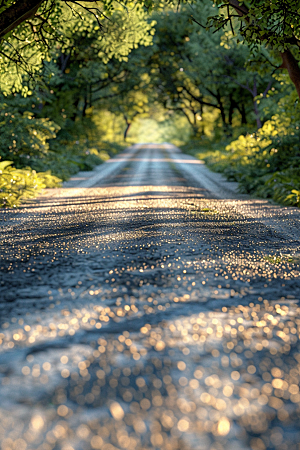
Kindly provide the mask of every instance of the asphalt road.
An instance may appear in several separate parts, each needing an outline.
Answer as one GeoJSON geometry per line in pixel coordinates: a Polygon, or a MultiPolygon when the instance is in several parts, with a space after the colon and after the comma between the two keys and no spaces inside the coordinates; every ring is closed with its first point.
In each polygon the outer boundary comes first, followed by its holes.
{"type": "Polygon", "coordinates": [[[182,154],[173,145],[136,145],[91,173],[82,173],[70,180],[63,188],[49,191],[42,197],[15,211],[1,211],[0,338],[0,450],[123,450],[267,450],[300,450],[300,342],[300,211],[239,195],[234,184],[225,182],[220,175],[210,173],[201,162],[182,154]]]}

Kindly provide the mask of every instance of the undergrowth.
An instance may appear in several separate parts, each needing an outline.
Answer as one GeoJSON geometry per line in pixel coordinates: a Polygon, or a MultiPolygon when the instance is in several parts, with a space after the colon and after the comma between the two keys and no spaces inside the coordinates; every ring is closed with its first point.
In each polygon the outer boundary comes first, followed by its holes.
{"type": "Polygon", "coordinates": [[[269,198],[284,205],[300,207],[300,171],[299,167],[300,157],[300,135],[299,126],[291,123],[290,118],[283,119],[278,116],[274,116],[266,122],[263,127],[254,134],[242,135],[236,140],[230,143],[212,144],[208,146],[194,141],[182,147],[183,151],[205,161],[208,167],[213,171],[223,173],[229,181],[235,181],[239,183],[240,192],[247,193],[263,198],[269,198]]]}
{"type": "Polygon", "coordinates": [[[54,141],[46,155],[40,155],[36,158],[31,160],[31,167],[38,171],[50,170],[56,176],[65,181],[75,174],[79,171],[87,171],[91,170],[96,166],[106,161],[124,149],[124,147],[117,144],[105,143],[105,142],[91,147],[85,142],[67,142],[63,143],[54,141]]]}
{"type": "Polygon", "coordinates": [[[15,207],[19,205],[26,199],[36,196],[43,188],[55,187],[62,181],[66,181],[80,170],[87,171],[104,162],[124,149],[125,145],[113,144],[102,141],[102,134],[90,117],[79,117],[73,120],[69,118],[64,118],[57,112],[50,110],[46,100],[36,99],[39,109],[32,103],[34,98],[24,98],[19,95],[11,95],[8,99],[0,95],[0,126],[1,130],[0,151],[0,207],[15,207]],[[55,119],[50,120],[48,115],[55,119]],[[43,117],[44,113],[48,117],[43,117]]]}
{"type": "Polygon", "coordinates": [[[0,207],[15,207],[19,206],[21,202],[27,199],[35,197],[43,188],[53,188],[59,186],[61,181],[58,177],[52,175],[50,171],[42,172],[39,173],[29,167],[21,169],[14,168],[12,161],[2,161],[0,164],[0,207]]]}
{"type": "Polygon", "coordinates": [[[121,151],[124,147],[116,144],[102,143],[96,148],[91,148],[87,149],[85,145],[79,143],[76,145],[66,145],[63,151],[58,149],[55,151],[48,150],[47,154],[35,158],[31,158],[30,162],[30,166],[18,168],[13,161],[0,161],[0,207],[17,207],[27,199],[36,197],[44,188],[54,188],[60,186],[62,181],[68,180],[71,176],[75,174],[80,170],[91,170],[96,166],[106,161],[116,154],[121,151]]]}

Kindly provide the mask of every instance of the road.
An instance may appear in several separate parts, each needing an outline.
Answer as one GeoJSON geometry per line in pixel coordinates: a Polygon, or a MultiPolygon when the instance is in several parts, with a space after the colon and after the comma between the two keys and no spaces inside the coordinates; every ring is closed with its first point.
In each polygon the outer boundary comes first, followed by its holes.
{"type": "Polygon", "coordinates": [[[293,208],[284,208],[237,194],[235,186],[222,180],[218,174],[211,174],[201,162],[179,152],[174,146],[149,144],[134,146],[88,175],[76,176],[61,189],[52,190],[18,210],[1,210],[0,385],[0,450],[123,450],[270,450],[299,450],[300,440],[300,342],[300,226],[300,211],[293,208]]]}

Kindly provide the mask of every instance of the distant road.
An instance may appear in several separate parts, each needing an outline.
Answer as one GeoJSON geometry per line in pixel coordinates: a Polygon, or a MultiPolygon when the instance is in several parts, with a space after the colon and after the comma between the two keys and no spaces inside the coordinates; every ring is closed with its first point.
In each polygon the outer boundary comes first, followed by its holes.
{"type": "Polygon", "coordinates": [[[285,208],[239,194],[236,185],[209,171],[202,162],[182,153],[170,144],[138,144],[90,172],[80,172],[59,189],[51,190],[18,210],[1,210],[0,339],[0,449],[89,450],[157,450],[299,450],[300,370],[300,211],[294,208],[285,208]]]}

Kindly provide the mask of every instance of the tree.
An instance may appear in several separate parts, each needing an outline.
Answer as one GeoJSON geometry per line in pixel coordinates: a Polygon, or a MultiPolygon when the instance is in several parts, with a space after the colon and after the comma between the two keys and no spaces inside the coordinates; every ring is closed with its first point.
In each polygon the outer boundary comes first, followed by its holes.
{"type": "MultiPolygon", "coordinates": [[[[31,74],[38,69],[47,55],[47,51],[51,43],[60,42],[62,47],[69,44],[70,35],[66,34],[65,24],[70,21],[71,16],[77,17],[82,27],[92,18],[97,22],[99,36],[111,36],[103,42],[104,58],[108,58],[113,55],[126,56],[136,43],[124,38],[124,33],[132,38],[135,33],[127,32],[126,17],[132,22],[132,11],[150,10],[160,6],[156,0],[139,0],[138,4],[134,6],[130,0],[126,0],[122,4],[108,0],[103,0],[100,4],[89,0],[82,2],[78,0],[71,0],[65,1],[55,0],[2,0],[0,11],[0,38],[2,42],[0,50],[0,71],[3,65],[7,72],[8,66],[11,62],[18,63],[18,71],[22,70],[31,74]],[[123,42],[122,52],[115,43],[123,42]]],[[[221,14],[213,17],[212,21],[218,29],[230,23],[233,30],[237,20],[239,32],[252,51],[257,51],[262,44],[271,48],[279,54],[281,58],[280,68],[286,69],[300,96],[300,70],[297,58],[299,54],[300,42],[300,9],[298,0],[291,0],[287,3],[280,0],[249,0],[244,2],[237,0],[219,0],[215,3],[221,8],[221,14]],[[223,8],[226,8],[227,14],[223,14],[223,8]]],[[[196,9],[201,11],[208,4],[208,0],[196,3],[196,9]]],[[[146,35],[149,31],[146,25],[146,21],[142,19],[143,25],[140,30],[146,35]]],[[[5,80],[4,85],[13,86],[13,82],[5,80]]],[[[10,75],[10,78],[17,77],[16,73],[10,75]]],[[[190,0],[185,1],[191,4],[190,0]]]]}
{"type": "Polygon", "coordinates": [[[148,116],[150,103],[153,103],[153,92],[150,88],[149,63],[149,55],[152,54],[152,48],[146,48],[142,46],[130,53],[128,62],[122,62],[118,68],[118,73],[115,73],[115,65],[113,60],[107,66],[107,74],[111,81],[104,91],[103,89],[97,98],[97,103],[98,107],[106,108],[117,116],[121,116],[125,122],[124,135],[124,140],[126,141],[130,128],[137,117],[144,117],[148,116]],[[114,76],[110,75],[114,72],[114,76]]]}
{"type": "MultiPolygon", "coordinates": [[[[276,81],[272,78],[271,69],[268,73],[262,74],[246,71],[245,64],[249,57],[249,48],[237,44],[237,39],[233,36],[231,31],[224,33],[222,29],[215,33],[211,31],[203,30],[195,23],[189,21],[190,11],[189,7],[184,7],[179,11],[168,10],[155,16],[157,23],[154,45],[151,49],[151,54],[148,65],[150,69],[152,82],[157,90],[159,100],[166,109],[180,112],[185,115],[196,136],[204,132],[204,117],[211,111],[217,111],[222,122],[222,127],[229,136],[232,132],[233,123],[242,125],[251,124],[255,120],[259,129],[262,125],[257,100],[258,95],[265,97],[271,86],[276,81]]],[[[205,20],[213,12],[209,4],[201,9],[201,18],[205,20]]],[[[200,21],[199,17],[194,15],[194,19],[200,21]]],[[[144,50],[138,49],[138,53],[144,50]]]]}
{"type": "MultiPolygon", "coordinates": [[[[42,2],[37,10],[33,9],[31,15],[25,14],[21,17],[13,16],[12,11],[18,12],[23,3],[19,0],[14,4],[10,1],[5,2],[5,6],[0,9],[0,32],[5,17],[12,15],[10,21],[5,22],[7,26],[4,31],[11,30],[0,40],[0,89],[4,92],[16,91],[23,88],[25,95],[24,74],[28,80],[42,81],[38,74],[46,61],[53,60],[55,55],[60,58],[62,54],[67,58],[79,57],[80,51],[78,43],[84,41],[90,44],[89,54],[93,53],[93,58],[106,63],[113,58],[122,61],[126,60],[131,50],[139,45],[151,45],[154,29],[154,23],[149,19],[145,10],[139,5],[128,4],[127,8],[118,4],[103,3],[103,9],[99,10],[99,4],[90,1],[88,6],[84,3],[55,0],[42,2]]],[[[46,77],[51,78],[53,72],[50,67],[46,77]]],[[[24,4],[29,5],[30,0],[25,0],[24,4]]]]}
{"type": "Polygon", "coordinates": [[[278,53],[281,59],[281,64],[278,68],[283,69],[287,69],[289,76],[295,87],[300,98],[300,69],[298,61],[300,46],[300,6],[298,0],[290,0],[286,2],[279,0],[251,0],[242,2],[237,0],[219,0],[215,3],[220,6],[221,10],[225,7],[227,11],[227,16],[221,14],[212,18],[213,24],[218,28],[223,27],[229,23],[233,26],[233,21],[238,19],[239,25],[239,31],[243,38],[253,51],[257,51],[262,44],[278,53]]]}
{"type": "MultiPolygon", "coordinates": [[[[63,22],[64,18],[62,13],[63,3],[58,0],[15,0],[2,0],[0,10],[0,41],[4,38],[18,27],[25,22],[31,27],[31,33],[37,37],[37,40],[46,38],[44,34],[55,34],[55,28],[50,26],[54,23],[58,24],[63,22]]],[[[100,8],[99,2],[92,0],[83,0],[82,2],[75,0],[67,0],[65,3],[74,14],[79,16],[85,11],[96,19],[100,28],[105,28],[104,18],[105,19],[116,11],[121,9],[119,5],[109,0],[103,0],[100,8]]],[[[122,3],[125,8],[132,9],[134,5],[129,0],[122,3]]],[[[151,6],[152,2],[147,1],[143,2],[139,1],[140,5],[151,6]]],[[[80,17],[84,20],[83,16],[80,17]]]]}

